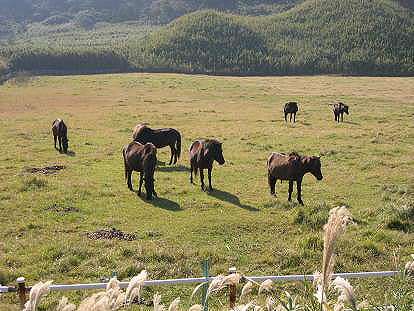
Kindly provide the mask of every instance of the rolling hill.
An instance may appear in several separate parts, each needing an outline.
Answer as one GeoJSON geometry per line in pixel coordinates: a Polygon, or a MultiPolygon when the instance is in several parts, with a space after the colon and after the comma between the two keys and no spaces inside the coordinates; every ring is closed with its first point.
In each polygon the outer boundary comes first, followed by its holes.
{"type": "Polygon", "coordinates": [[[194,13],[177,20],[158,32],[150,34],[142,53],[148,56],[140,59],[153,59],[154,64],[164,64],[167,70],[221,73],[307,74],[326,73],[373,74],[414,74],[414,17],[413,13],[394,2],[385,0],[368,1],[352,0],[345,1],[335,0],[309,0],[288,11],[267,17],[244,17],[209,11],[194,13]]]}

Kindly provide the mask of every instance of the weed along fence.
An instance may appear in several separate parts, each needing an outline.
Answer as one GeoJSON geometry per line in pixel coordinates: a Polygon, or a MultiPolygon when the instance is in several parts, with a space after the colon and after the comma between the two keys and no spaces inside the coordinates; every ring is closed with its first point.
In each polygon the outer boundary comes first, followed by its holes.
{"type": "MultiPolygon", "coordinates": [[[[208,275],[208,263],[203,263],[203,271],[204,277],[156,280],[149,280],[145,281],[144,286],[166,286],[192,284],[199,284],[207,282],[210,282],[215,278],[208,275]]],[[[313,281],[314,277],[313,275],[305,275],[301,275],[253,276],[245,276],[250,280],[261,282],[269,279],[275,282],[313,281]]],[[[343,273],[338,273],[333,275],[333,279],[338,276],[346,279],[359,278],[375,278],[392,277],[398,275],[401,271],[379,271],[375,272],[365,272],[343,273]]],[[[30,290],[30,287],[26,286],[26,281],[24,277],[21,277],[16,280],[18,286],[0,286],[0,293],[17,293],[21,306],[23,306],[27,300],[27,294],[30,290]]],[[[50,291],[68,291],[91,290],[105,289],[108,283],[89,283],[87,284],[71,284],[65,285],[63,284],[50,286],[50,291]]],[[[236,300],[236,285],[230,286],[228,288],[229,304],[231,308],[234,308],[236,300]]],[[[120,282],[120,288],[126,288],[129,283],[127,282],[120,282]]],[[[237,272],[236,268],[233,267],[229,269],[229,274],[237,272]]],[[[202,302],[205,302],[205,291],[203,294],[202,302]]]]}

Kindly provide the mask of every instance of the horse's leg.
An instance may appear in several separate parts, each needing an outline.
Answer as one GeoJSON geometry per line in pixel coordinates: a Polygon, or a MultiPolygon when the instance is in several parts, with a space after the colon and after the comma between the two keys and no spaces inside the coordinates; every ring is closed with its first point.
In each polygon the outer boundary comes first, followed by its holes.
{"type": "Polygon", "coordinates": [[[171,156],[170,160],[169,165],[172,165],[173,161],[174,151],[174,147],[171,145],[170,144],[171,156]]]}
{"type": "Polygon", "coordinates": [[[289,114],[285,112],[285,122],[287,122],[287,114],[289,114]]]}
{"type": "Polygon", "coordinates": [[[291,197],[293,190],[293,181],[289,181],[288,197],[288,201],[290,202],[291,201],[291,197]]]}
{"type": "Polygon", "coordinates": [[[132,176],[132,172],[133,171],[129,170],[127,172],[127,183],[129,190],[133,191],[132,182],[131,180],[132,176]]]}
{"type": "Polygon", "coordinates": [[[190,163],[190,183],[193,184],[193,176],[194,166],[191,160],[190,163]]]}
{"type": "Polygon", "coordinates": [[[296,113],[294,113],[294,124],[296,121],[296,113]]]}
{"type": "Polygon", "coordinates": [[[58,136],[54,135],[54,148],[57,149],[57,145],[56,147],[57,141],[57,137],[58,136]]]}
{"type": "Polygon", "coordinates": [[[344,113],[342,111],[341,116],[341,122],[343,122],[343,115],[344,113]]]}
{"type": "Polygon", "coordinates": [[[302,180],[300,179],[298,180],[297,181],[297,199],[299,203],[299,204],[304,205],[303,200],[302,202],[301,191],[301,184],[302,180]]]}
{"type": "Polygon", "coordinates": [[[209,168],[208,169],[208,174],[209,186],[209,190],[211,191],[213,190],[211,181],[212,167],[211,167],[209,168]]]}
{"type": "Polygon", "coordinates": [[[268,172],[268,183],[270,191],[271,196],[272,195],[276,195],[275,191],[276,191],[275,187],[276,183],[276,178],[274,177],[268,172]]]}
{"type": "Polygon", "coordinates": [[[292,113],[290,113],[290,122],[292,122],[292,113]]]}
{"type": "Polygon", "coordinates": [[[178,154],[177,156],[178,152],[178,151],[176,147],[174,147],[174,162],[172,163],[176,164],[178,160],[178,154]]]}
{"type": "Polygon", "coordinates": [[[139,187],[138,194],[140,197],[141,193],[142,187],[144,174],[141,172],[140,171],[139,183],[139,187]]]}
{"type": "Polygon", "coordinates": [[[58,136],[59,147],[59,151],[62,152],[62,140],[61,136],[58,136]]]}
{"type": "Polygon", "coordinates": [[[201,189],[203,190],[205,189],[204,178],[204,174],[203,169],[200,169],[200,173],[201,189]]]}

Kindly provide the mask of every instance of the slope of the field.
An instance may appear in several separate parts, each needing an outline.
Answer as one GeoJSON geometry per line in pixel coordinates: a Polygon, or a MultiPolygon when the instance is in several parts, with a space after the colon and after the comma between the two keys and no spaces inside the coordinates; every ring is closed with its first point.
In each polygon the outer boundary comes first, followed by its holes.
{"type": "Polygon", "coordinates": [[[195,13],[179,19],[157,33],[151,35],[145,51],[147,57],[135,57],[146,62],[153,60],[149,67],[153,65],[162,65],[166,68],[176,70],[224,73],[263,73],[282,74],[291,73],[310,74],[314,73],[387,74],[414,74],[414,16],[412,12],[389,0],[362,1],[358,0],[343,1],[339,0],[309,0],[288,11],[269,17],[252,18],[240,17],[211,11],[195,13]]]}
{"type": "MultiPolygon", "coordinates": [[[[0,86],[0,214],[1,231],[0,252],[0,284],[11,284],[19,276],[24,275],[32,285],[34,281],[52,279],[57,283],[98,281],[116,271],[121,279],[127,279],[145,267],[152,278],[187,277],[201,275],[201,261],[209,256],[212,261],[212,274],[225,273],[231,265],[250,275],[312,273],[321,266],[322,228],[330,208],[340,205],[347,205],[356,220],[339,243],[336,271],[391,270],[405,262],[413,251],[414,167],[414,80],[410,78],[283,77],[277,78],[239,78],[160,74],[126,74],[64,77],[41,77],[17,85],[10,82],[0,86]],[[182,158],[177,166],[164,165],[169,159],[169,148],[160,150],[155,184],[159,198],[149,203],[128,190],[124,178],[121,148],[131,140],[132,129],[138,122],[147,122],[153,127],[175,127],[183,134],[182,158]],[[293,150],[310,155],[322,155],[323,180],[319,182],[309,175],[304,178],[303,189],[304,207],[287,202],[287,183],[277,184],[278,198],[270,197],[267,183],[266,160],[271,151],[289,152],[293,150]],[[201,137],[214,137],[222,140],[226,165],[213,168],[213,185],[216,190],[210,193],[201,192],[198,179],[194,186],[189,183],[187,150],[192,141],[201,137]],[[51,124],[56,117],[64,118],[69,128],[69,156],[59,154],[53,147],[51,124]],[[88,239],[87,232],[113,228],[137,235],[136,241],[100,240],[88,239]],[[296,124],[285,124],[281,107],[286,100],[299,100],[300,108],[296,124]],[[335,124],[329,103],[339,99],[350,105],[350,113],[341,124],[335,124]],[[52,175],[32,174],[29,169],[62,164],[66,168],[52,175]]],[[[359,301],[393,304],[395,279],[353,281],[359,301]]],[[[152,291],[159,291],[167,302],[179,295],[187,304],[191,289],[178,287],[145,289],[144,299],[149,302],[152,291]]],[[[282,286],[294,293],[303,286],[299,284],[282,286]]],[[[1,297],[4,304],[15,302],[15,295],[1,297]]],[[[87,293],[69,293],[70,299],[78,299],[87,293]]],[[[56,301],[52,294],[47,301],[56,301]]]]}

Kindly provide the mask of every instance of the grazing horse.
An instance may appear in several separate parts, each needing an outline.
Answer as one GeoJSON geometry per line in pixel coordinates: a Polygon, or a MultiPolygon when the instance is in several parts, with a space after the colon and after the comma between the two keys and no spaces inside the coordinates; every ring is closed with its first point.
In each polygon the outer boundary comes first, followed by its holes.
{"type": "Polygon", "coordinates": [[[349,106],[344,104],[341,102],[334,104],[333,108],[334,118],[335,116],[335,121],[340,122],[340,121],[343,122],[343,115],[345,112],[348,116],[349,114],[349,106]]]}
{"type": "Polygon", "coordinates": [[[296,121],[296,114],[298,110],[298,103],[296,102],[289,102],[285,104],[284,109],[285,122],[287,122],[287,115],[290,114],[290,122],[292,122],[292,116],[293,114],[294,124],[296,121]]]}
{"type": "Polygon", "coordinates": [[[155,145],[156,148],[162,148],[170,145],[171,152],[171,156],[169,164],[170,166],[172,163],[176,164],[179,157],[181,153],[181,134],[176,130],[172,128],[152,129],[143,124],[138,124],[133,131],[133,140],[138,142],[144,144],[149,142],[155,145]]]}
{"type": "Polygon", "coordinates": [[[211,176],[213,165],[214,159],[222,166],[225,162],[222,150],[222,143],[216,140],[212,139],[208,139],[206,140],[198,140],[193,142],[190,148],[190,166],[191,164],[190,182],[193,183],[193,170],[196,176],[199,169],[200,171],[201,189],[205,190],[204,178],[204,174],[203,170],[208,169],[209,190],[213,190],[211,182],[211,176]]]}
{"type": "Polygon", "coordinates": [[[304,205],[301,196],[301,186],[303,178],[306,173],[310,173],[315,176],[318,180],[322,180],[323,178],[321,170],[321,165],[320,158],[315,156],[301,156],[296,153],[291,153],[288,155],[281,153],[272,153],[269,157],[267,162],[268,170],[268,181],[271,194],[276,196],[276,180],[289,180],[289,195],[288,200],[291,201],[291,197],[293,190],[293,184],[295,180],[297,184],[297,199],[300,204],[304,205]]]}
{"type": "Polygon", "coordinates": [[[68,147],[67,129],[67,128],[63,120],[59,119],[57,119],[53,121],[52,127],[52,131],[54,139],[54,143],[55,149],[57,149],[56,144],[58,138],[59,146],[59,151],[62,152],[62,147],[64,153],[67,153],[68,147]]]}
{"type": "Polygon", "coordinates": [[[157,196],[154,187],[154,174],[157,162],[156,152],[156,147],[151,143],[147,143],[144,145],[133,141],[128,145],[124,146],[123,150],[123,154],[125,171],[125,178],[127,182],[128,188],[133,191],[131,178],[133,170],[140,173],[139,186],[138,194],[141,195],[141,190],[143,181],[145,180],[146,198],[150,201],[153,197],[153,195],[157,196]]]}

